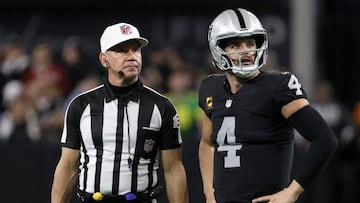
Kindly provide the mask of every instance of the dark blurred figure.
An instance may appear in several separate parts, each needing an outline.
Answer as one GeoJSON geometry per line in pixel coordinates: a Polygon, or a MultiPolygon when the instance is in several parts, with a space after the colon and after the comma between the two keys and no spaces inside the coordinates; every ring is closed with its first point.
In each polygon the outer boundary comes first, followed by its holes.
{"type": "Polygon", "coordinates": [[[11,144],[20,144],[33,143],[40,140],[40,130],[39,121],[36,113],[34,108],[30,101],[24,95],[20,93],[19,95],[15,96],[4,112],[0,118],[0,141],[2,141],[11,144]]]}
{"type": "Polygon", "coordinates": [[[171,68],[168,62],[166,50],[166,47],[162,46],[157,46],[155,47],[151,47],[151,51],[149,53],[147,57],[147,61],[148,66],[144,69],[145,73],[142,73],[145,77],[146,80],[146,75],[149,75],[151,78],[151,74],[148,74],[150,70],[149,69],[155,70],[157,74],[159,72],[162,79],[162,81],[157,81],[156,85],[161,92],[166,92],[166,81],[171,71],[171,68]]]}
{"type": "Polygon", "coordinates": [[[198,105],[198,97],[196,89],[195,91],[197,80],[197,75],[193,68],[186,66],[181,67],[183,68],[173,69],[169,76],[167,82],[167,86],[168,92],[164,94],[171,99],[178,111],[180,122],[180,128],[183,141],[183,158],[184,166],[187,172],[187,176],[189,197],[189,203],[196,203],[205,202],[202,189],[202,182],[200,172],[198,156],[198,150],[200,139],[199,127],[201,111],[200,107],[198,105]]]}
{"type": "Polygon", "coordinates": [[[15,81],[19,80],[23,72],[29,67],[30,59],[27,53],[24,45],[22,40],[20,36],[15,34],[11,34],[5,42],[3,53],[3,60],[0,65],[0,112],[2,112],[6,109],[3,99],[10,95],[4,95],[5,88],[10,81],[15,81]]]}
{"type": "Polygon", "coordinates": [[[83,79],[90,75],[94,75],[98,76],[101,72],[100,68],[94,65],[98,63],[92,60],[91,58],[87,56],[83,47],[81,39],[79,36],[74,35],[67,38],[64,42],[61,54],[61,58],[62,66],[64,67],[65,71],[69,77],[70,89],[72,89],[83,79]]]}
{"type": "Polygon", "coordinates": [[[197,78],[196,73],[189,68],[184,68],[177,70],[173,70],[170,74],[168,78],[167,85],[168,91],[164,94],[171,99],[178,110],[179,115],[181,123],[181,132],[184,140],[192,136],[196,136],[199,142],[199,127],[198,125],[200,117],[199,115],[201,110],[198,106],[198,99],[197,93],[195,89],[196,79],[197,78]]]}
{"type": "Polygon", "coordinates": [[[149,53],[148,62],[149,66],[148,64],[149,69],[157,69],[156,71],[160,73],[162,80],[160,84],[156,84],[160,89],[161,92],[167,92],[169,91],[167,86],[169,78],[172,72],[175,71],[183,69],[185,67],[190,67],[194,65],[185,60],[183,56],[181,55],[177,49],[170,45],[170,46],[157,47],[153,47],[149,53]]]}
{"type": "MultiPolygon", "coordinates": [[[[310,185],[311,189],[307,190],[299,200],[298,203],[317,203],[321,202],[332,203],[352,203],[359,202],[354,200],[352,196],[353,190],[352,186],[353,184],[351,168],[347,160],[351,156],[349,153],[349,149],[351,142],[354,138],[354,123],[352,119],[351,111],[341,102],[335,98],[333,86],[328,80],[320,80],[316,83],[314,95],[311,101],[313,106],[323,117],[328,124],[334,131],[339,142],[339,146],[328,166],[320,176],[310,185]]],[[[298,152],[302,154],[307,146],[307,140],[298,140],[297,144],[298,152]]]]}
{"type": "Polygon", "coordinates": [[[69,79],[67,74],[61,64],[54,61],[53,56],[53,48],[46,42],[39,42],[31,49],[31,63],[29,68],[21,75],[21,81],[26,88],[24,92],[34,105],[40,121],[42,140],[52,142],[53,138],[57,144],[57,142],[62,130],[62,121],[63,103],[70,90],[69,79]]]}
{"type": "Polygon", "coordinates": [[[162,93],[164,93],[164,90],[166,85],[164,85],[164,80],[163,76],[158,67],[152,66],[148,66],[143,69],[140,76],[141,76],[143,84],[153,89],[162,93]]]}
{"type": "Polygon", "coordinates": [[[351,192],[351,197],[353,201],[351,202],[356,202],[356,203],[360,202],[360,198],[359,194],[360,188],[360,101],[358,101],[355,105],[353,111],[353,119],[355,123],[355,136],[352,140],[347,149],[347,151],[345,159],[346,163],[349,167],[348,166],[348,171],[346,171],[349,177],[348,177],[352,184],[348,188],[351,192]]]}

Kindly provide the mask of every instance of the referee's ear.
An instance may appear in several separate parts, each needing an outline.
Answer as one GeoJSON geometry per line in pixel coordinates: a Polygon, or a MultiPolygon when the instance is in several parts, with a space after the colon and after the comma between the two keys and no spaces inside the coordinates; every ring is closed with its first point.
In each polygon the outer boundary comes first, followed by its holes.
{"type": "Polygon", "coordinates": [[[99,60],[104,67],[107,68],[109,65],[109,63],[108,63],[106,54],[102,52],[100,52],[99,55],[99,60]]]}

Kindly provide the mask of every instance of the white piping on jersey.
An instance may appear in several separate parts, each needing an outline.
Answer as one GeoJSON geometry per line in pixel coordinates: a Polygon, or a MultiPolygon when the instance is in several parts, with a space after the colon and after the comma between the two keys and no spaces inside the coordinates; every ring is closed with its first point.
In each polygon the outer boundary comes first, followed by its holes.
{"type": "Polygon", "coordinates": [[[157,132],[161,130],[159,128],[147,127],[142,127],[142,129],[153,131],[157,131],[157,132]]]}

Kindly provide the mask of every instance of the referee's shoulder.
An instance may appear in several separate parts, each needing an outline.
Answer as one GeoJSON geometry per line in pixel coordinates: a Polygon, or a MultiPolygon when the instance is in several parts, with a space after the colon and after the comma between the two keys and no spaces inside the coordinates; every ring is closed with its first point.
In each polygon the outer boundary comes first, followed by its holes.
{"type": "Polygon", "coordinates": [[[159,102],[170,103],[168,102],[172,103],[172,101],[168,97],[161,93],[155,90],[150,87],[144,85],[144,89],[143,93],[144,98],[148,99],[146,100],[151,100],[151,99],[157,102],[157,103],[159,102]]]}
{"type": "Polygon", "coordinates": [[[76,103],[82,103],[87,101],[91,101],[93,99],[99,99],[99,95],[102,94],[103,94],[104,85],[103,84],[88,90],[83,91],[79,91],[70,101],[69,104],[76,103]]]}

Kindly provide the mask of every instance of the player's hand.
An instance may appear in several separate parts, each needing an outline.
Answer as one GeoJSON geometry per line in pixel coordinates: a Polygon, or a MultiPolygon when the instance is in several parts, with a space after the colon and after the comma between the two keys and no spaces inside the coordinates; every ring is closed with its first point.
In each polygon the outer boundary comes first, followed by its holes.
{"type": "Polygon", "coordinates": [[[205,195],[206,197],[206,203],[216,203],[215,196],[212,192],[211,194],[205,195]]]}
{"type": "Polygon", "coordinates": [[[299,195],[293,192],[287,188],[284,189],[274,194],[263,196],[252,200],[252,203],[264,203],[262,202],[271,203],[295,203],[298,198],[299,195]]]}
{"type": "Polygon", "coordinates": [[[206,201],[206,203],[216,203],[216,200],[212,198],[210,199],[207,198],[206,201]]]}
{"type": "Polygon", "coordinates": [[[298,198],[300,195],[304,190],[304,188],[294,179],[287,188],[285,188],[277,193],[256,198],[252,200],[252,203],[264,203],[262,202],[271,203],[295,203],[298,198]]]}

